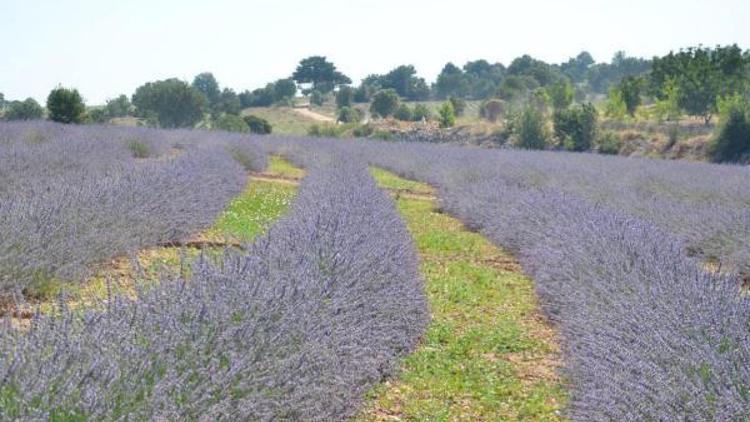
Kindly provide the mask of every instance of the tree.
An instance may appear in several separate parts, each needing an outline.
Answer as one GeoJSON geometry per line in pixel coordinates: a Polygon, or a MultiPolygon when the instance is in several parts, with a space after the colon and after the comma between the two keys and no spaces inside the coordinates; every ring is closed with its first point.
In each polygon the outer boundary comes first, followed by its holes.
{"type": "Polygon", "coordinates": [[[238,95],[242,108],[257,107],[269,107],[275,102],[276,98],[275,88],[274,84],[269,84],[263,88],[259,88],[252,91],[245,91],[238,95]]]}
{"type": "Polygon", "coordinates": [[[563,110],[559,110],[554,113],[553,119],[555,136],[559,145],[570,151],[585,151],[591,149],[596,138],[597,132],[597,112],[594,106],[589,103],[563,110]]]}
{"type": "Polygon", "coordinates": [[[354,91],[353,89],[347,86],[341,86],[336,94],[336,104],[338,108],[351,107],[353,101],[353,97],[354,91]]]}
{"type": "Polygon", "coordinates": [[[659,99],[663,99],[665,95],[665,84],[671,80],[676,84],[679,94],[678,101],[680,108],[686,111],[690,115],[702,117],[707,126],[716,112],[717,99],[722,96],[730,95],[742,89],[747,77],[746,73],[750,57],[746,54],[736,45],[724,47],[719,46],[714,49],[709,48],[697,47],[681,50],[677,53],[672,52],[661,58],[654,58],[651,73],[649,77],[651,92],[659,99]]]}
{"type": "Polygon", "coordinates": [[[280,79],[273,84],[275,101],[277,102],[282,101],[286,99],[290,99],[294,98],[297,92],[297,86],[295,82],[292,78],[288,78],[284,79],[280,79]]]}
{"type": "Polygon", "coordinates": [[[524,149],[534,149],[538,150],[545,149],[548,135],[545,129],[544,120],[542,115],[535,107],[527,106],[518,118],[517,122],[515,122],[513,126],[517,136],[517,147],[524,149]]]}
{"type": "Polygon", "coordinates": [[[130,100],[127,96],[123,94],[113,99],[106,100],[106,106],[105,106],[108,117],[122,117],[130,115],[131,111],[131,104],[130,100]]]}
{"type": "Polygon", "coordinates": [[[0,111],[2,111],[5,107],[6,103],[4,94],[0,92],[0,111]]]}
{"type": "Polygon", "coordinates": [[[590,66],[594,64],[595,62],[591,54],[586,51],[582,51],[579,55],[574,58],[570,58],[566,63],[561,64],[560,69],[566,75],[571,78],[572,81],[577,83],[585,80],[587,76],[590,66]]]}
{"type": "Polygon", "coordinates": [[[535,59],[528,55],[525,55],[513,60],[513,61],[507,70],[508,74],[519,76],[528,76],[533,78],[537,81],[539,85],[544,86],[548,85],[556,81],[560,76],[559,71],[543,61],[535,59]]]}
{"type": "Polygon", "coordinates": [[[553,108],[557,111],[562,110],[568,107],[572,104],[575,94],[575,90],[571,84],[565,79],[561,79],[556,82],[546,87],[546,91],[551,101],[553,108]]]}
{"type": "Polygon", "coordinates": [[[49,112],[49,118],[55,122],[66,123],[81,123],[85,116],[85,105],[79,93],[76,89],[70,89],[61,87],[57,87],[51,91],[47,99],[47,108],[49,112]]]}
{"type": "Polygon", "coordinates": [[[312,83],[312,90],[316,90],[323,93],[328,93],[334,90],[335,86],[349,84],[351,83],[351,79],[338,71],[333,63],[327,61],[326,57],[322,56],[311,56],[300,61],[292,77],[298,84],[308,83],[312,83]]]}
{"type": "Polygon", "coordinates": [[[249,128],[244,119],[236,114],[223,114],[214,121],[213,129],[226,131],[233,132],[245,133],[249,132],[249,128]]]}
{"type": "Polygon", "coordinates": [[[191,86],[206,97],[209,107],[213,108],[221,99],[221,92],[217,81],[212,73],[208,72],[204,72],[195,76],[191,86]]]}
{"type": "Polygon", "coordinates": [[[412,101],[426,100],[429,96],[429,88],[423,78],[416,77],[417,72],[413,65],[402,65],[392,70],[385,75],[378,77],[377,84],[382,89],[392,89],[396,91],[398,95],[412,101]]]}
{"type": "Polygon", "coordinates": [[[252,115],[248,115],[243,118],[246,124],[249,128],[251,132],[255,134],[259,134],[263,135],[272,133],[272,125],[266,120],[257,116],[252,115]]]}
{"type": "Polygon", "coordinates": [[[480,117],[484,118],[491,122],[496,122],[502,113],[504,108],[503,102],[498,99],[491,99],[482,103],[480,107],[480,117]]]}
{"type": "Polygon", "coordinates": [[[242,106],[241,102],[238,96],[235,91],[229,88],[225,88],[221,91],[219,102],[215,104],[214,111],[218,113],[222,113],[232,114],[236,115],[240,113],[242,106]]]}
{"type": "Polygon", "coordinates": [[[662,98],[657,100],[654,107],[655,114],[660,121],[671,121],[679,119],[681,112],[679,101],[680,94],[679,92],[679,88],[675,82],[671,78],[663,85],[663,91],[662,98]]]}
{"type": "Polygon", "coordinates": [[[192,127],[203,118],[203,110],[206,104],[206,96],[187,83],[175,78],[159,81],[146,83],[138,88],[133,96],[132,101],[140,117],[151,117],[156,118],[160,126],[168,128],[187,127],[192,127]]]}
{"type": "Polygon", "coordinates": [[[379,91],[374,95],[370,110],[375,115],[384,118],[391,116],[395,112],[399,105],[399,97],[396,91],[392,89],[384,89],[379,91]]]}
{"type": "Polygon", "coordinates": [[[631,117],[635,116],[635,112],[641,103],[641,89],[643,82],[642,78],[634,76],[627,76],[622,79],[617,89],[619,90],[627,111],[631,117]]]}
{"type": "Polygon", "coordinates": [[[438,77],[434,87],[437,98],[444,99],[450,97],[450,96],[464,98],[468,95],[469,86],[464,73],[462,69],[449,62],[444,67],[438,77]]]}
{"type": "Polygon", "coordinates": [[[452,103],[448,101],[443,102],[438,111],[438,121],[441,128],[449,128],[455,125],[456,118],[454,109],[452,103]]]}
{"type": "Polygon", "coordinates": [[[505,77],[497,90],[497,96],[506,101],[518,101],[528,98],[530,92],[531,92],[540,86],[535,78],[528,76],[510,75],[505,77]]]}
{"type": "Polygon", "coordinates": [[[750,121],[745,110],[741,108],[734,108],[728,111],[729,115],[723,121],[718,135],[711,144],[709,150],[711,157],[714,162],[727,162],[748,161],[750,158],[750,121]]]}
{"type": "Polygon", "coordinates": [[[94,108],[88,111],[88,118],[91,122],[99,124],[103,124],[109,122],[110,116],[106,108],[94,108]]]}
{"type": "Polygon", "coordinates": [[[401,121],[413,121],[414,119],[413,113],[411,108],[406,104],[402,103],[394,113],[394,118],[401,121]]]}
{"type": "Polygon", "coordinates": [[[32,98],[28,98],[23,101],[11,101],[8,106],[8,109],[4,115],[5,120],[28,120],[41,119],[44,114],[44,109],[39,105],[37,101],[32,98]]]}

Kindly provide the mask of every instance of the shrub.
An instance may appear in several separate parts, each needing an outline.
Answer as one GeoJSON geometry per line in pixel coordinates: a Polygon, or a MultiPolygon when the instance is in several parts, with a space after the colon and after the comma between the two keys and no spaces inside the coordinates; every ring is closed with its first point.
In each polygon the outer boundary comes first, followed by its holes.
{"type": "Polygon", "coordinates": [[[251,133],[263,135],[267,134],[271,134],[273,129],[272,125],[266,120],[257,116],[253,115],[249,115],[242,118],[249,129],[251,133]]]}
{"type": "Polygon", "coordinates": [[[308,135],[313,137],[334,138],[340,138],[346,128],[342,125],[328,124],[314,124],[309,127],[308,131],[308,135]]]}
{"type": "Polygon", "coordinates": [[[608,131],[599,138],[597,142],[597,151],[602,154],[615,155],[619,154],[622,142],[615,132],[608,131]]]}
{"type": "Polygon", "coordinates": [[[453,108],[455,116],[458,117],[463,116],[465,112],[467,103],[463,99],[452,96],[448,98],[453,108]]]}
{"type": "Polygon", "coordinates": [[[76,89],[70,89],[59,87],[51,91],[47,99],[47,108],[49,112],[49,118],[55,122],[66,123],[81,123],[85,116],[85,105],[79,93],[76,89]]]}
{"type": "Polygon", "coordinates": [[[456,118],[454,109],[451,101],[445,101],[441,106],[438,111],[438,121],[441,128],[449,128],[455,125],[456,118]]]}
{"type": "Polygon", "coordinates": [[[348,107],[343,107],[339,109],[338,114],[337,121],[344,123],[356,123],[362,120],[363,116],[362,111],[356,108],[346,106],[348,107]]]}
{"type": "Polygon", "coordinates": [[[709,150],[711,157],[714,162],[732,162],[747,161],[750,155],[750,122],[746,113],[740,109],[735,109],[730,111],[728,116],[721,125],[718,134],[711,144],[709,150]]]}
{"type": "Polygon", "coordinates": [[[414,121],[426,121],[432,119],[432,113],[426,105],[422,104],[417,104],[414,108],[412,113],[412,117],[414,121]]]}
{"type": "Polygon", "coordinates": [[[359,125],[352,130],[352,135],[355,137],[367,137],[373,134],[374,130],[369,124],[365,124],[363,125],[359,125]]]}
{"type": "Polygon", "coordinates": [[[87,121],[90,120],[90,122],[100,124],[106,123],[110,120],[110,116],[106,108],[94,108],[89,110],[87,114],[87,121]]]}
{"type": "Polygon", "coordinates": [[[555,134],[558,144],[571,151],[585,151],[591,149],[596,137],[596,132],[597,112],[594,106],[590,104],[578,106],[563,110],[559,110],[554,113],[553,121],[555,134]]]}
{"type": "Polygon", "coordinates": [[[41,119],[44,114],[44,109],[32,98],[28,98],[23,101],[12,101],[4,115],[5,120],[28,120],[41,119]]]}
{"type": "Polygon", "coordinates": [[[398,109],[399,103],[399,97],[395,90],[391,89],[385,89],[377,92],[373,97],[370,109],[372,114],[379,117],[384,118],[391,116],[398,109]]]}
{"type": "Polygon", "coordinates": [[[234,114],[223,114],[217,118],[214,122],[214,129],[218,130],[222,130],[232,132],[246,133],[250,131],[249,126],[242,117],[240,117],[234,114]]]}
{"type": "Polygon", "coordinates": [[[496,99],[491,99],[483,102],[480,108],[480,117],[494,123],[498,120],[504,109],[504,104],[502,100],[496,99]]]}
{"type": "Polygon", "coordinates": [[[414,121],[414,116],[412,110],[406,103],[402,103],[397,109],[394,113],[394,117],[398,120],[405,121],[414,121]]]}
{"type": "Polygon", "coordinates": [[[556,82],[546,87],[546,92],[550,99],[553,108],[557,111],[565,109],[572,104],[575,94],[575,89],[566,79],[562,78],[556,82]]]}
{"type": "Polygon", "coordinates": [[[389,141],[394,139],[394,135],[390,131],[384,130],[380,129],[382,130],[376,130],[372,135],[372,137],[376,139],[389,141]]]}
{"type": "Polygon", "coordinates": [[[543,116],[535,107],[527,106],[517,119],[513,126],[517,139],[517,147],[524,149],[546,149],[548,135],[545,126],[545,122],[543,116]]]}
{"type": "Polygon", "coordinates": [[[622,96],[622,92],[616,87],[612,87],[609,93],[605,108],[605,114],[609,117],[617,119],[623,119],[627,114],[627,106],[622,96]]]}

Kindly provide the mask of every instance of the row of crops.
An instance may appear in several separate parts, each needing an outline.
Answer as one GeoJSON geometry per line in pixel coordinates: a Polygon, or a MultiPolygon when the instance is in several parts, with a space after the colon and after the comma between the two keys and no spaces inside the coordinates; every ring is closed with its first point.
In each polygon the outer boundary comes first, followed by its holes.
{"type": "Polygon", "coordinates": [[[90,418],[110,419],[344,420],[356,414],[366,392],[393,372],[400,358],[416,347],[429,319],[414,246],[390,198],[375,185],[366,167],[371,164],[437,187],[441,208],[515,254],[534,281],[543,310],[559,332],[567,396],[564,415],[574,420],[741,420],[750,418],[750,301],[742,286],[750,261],[750,172],[747,168],[558,153],[500,151],[398,143],[284,138],[259,139],[213,132],[61,126],[27,123],[0,125],[0,286],[5,301],[29,295],[43,283],[75,283],[100,262],[149,246],[180,242],[209,225],[246,183],[246,171],[264,169],[267,153],[282,154],[307,172],[291,209],[266,234],[240,249],[227,249],[219,259],[196,258],[189,275],[164,274],[158,284],[140,289],[136,299],[114,294],[95,308],[72,310],[62,300],[57,311],[36,316],[30,329],[18,330],[7,319],[0,331],[0,419],[90,418]]]}

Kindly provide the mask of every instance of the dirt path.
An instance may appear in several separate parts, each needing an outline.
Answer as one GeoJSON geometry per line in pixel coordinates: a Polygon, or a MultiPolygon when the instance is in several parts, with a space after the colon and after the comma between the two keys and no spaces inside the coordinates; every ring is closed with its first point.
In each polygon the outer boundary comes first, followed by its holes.
{"type": "Polygon", "coordinates": [[[311,119],[320,122],[331,123],[335,123],[336,121],[334,118],[318,113],[306,108],[293,108],[294,112],[311,119]]]}

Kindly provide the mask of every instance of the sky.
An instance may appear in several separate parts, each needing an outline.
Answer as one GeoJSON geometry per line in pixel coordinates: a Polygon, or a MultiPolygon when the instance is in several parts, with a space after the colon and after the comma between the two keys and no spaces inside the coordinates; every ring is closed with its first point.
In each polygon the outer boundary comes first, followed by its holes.
{"type": "Polygon", "coordinates": [[[312,55],[325,55],[356,82],[371,73],[384,73],[401,64],[414,64],[420,75],[433,82],[446,62],[462,63],[481,58],[506,64],[524,53],[557,64],[587,49],[598,62],[608,61],[616,51],[623,50],[630,55],[650,57],[688,46],[738,43],[744,50],[750,48],[750,0],[619,0],[517,0],[513,1],[445,0],[245,0],[196,1],[192,0],[0,0],[0,90],[7,99],[35,98],[42,104],[50,90],[58,85],[77,88],[88,104],[99,104],[122,93],[129,95],[144,82],[174,77],[189,81],[199,72],[212,71],[221,85],[239,91],[256,88],[292,73],[300,59],[312,55]]]}

